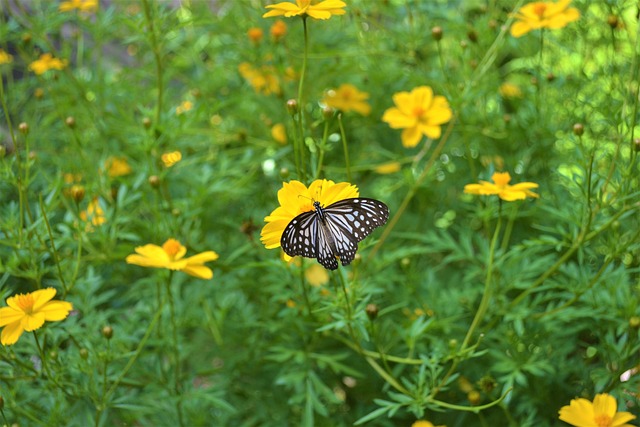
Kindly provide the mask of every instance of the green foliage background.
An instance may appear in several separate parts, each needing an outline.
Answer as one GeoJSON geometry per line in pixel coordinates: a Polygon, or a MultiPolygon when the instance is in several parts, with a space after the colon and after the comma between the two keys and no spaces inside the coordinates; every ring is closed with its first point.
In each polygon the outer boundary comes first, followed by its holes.
{"type": "Polygon", "coordinates": [[[1,66],[4,156],[0,163],[0,297],[51,286],[76,309],[69,318],[37,330],[51,373],[46,373],[32,333],[0,351],[0,394],[4,400],[4,422],[25,425],[198,425],[273,426],[410,425],[418,418],[449,426],[558,426],[557,410],[575,398],[606,392],[616,396],[621,409],[638,414],[638,374],[621,383],[620,374],[639,365],[639,282],[638,52],[637,2],[621,0],[573,1],[583,16],[560,31],[535,31],[517,39],[509,35],[510,14],[522,1],[348,1],[347,14],[324,21],[309,20],[309,54],[304,97],[307,168],[312,172],[325,152],[319,175],[336,182],[347,181],[348,170],[361,195],[383,200],[398,219],[360,244],[360,256],[352,265],[330,274],[327,285],[309,287],[304,273],[315,260],[288,265],[258,241],[264,217],[278,206],[277,193],[285,180],[298,179],[293,159],[294,126],[285,101],[297,97],[298,80],[285,78],[288,66],[299,76],[303,57],[302,19],[286,19],[288,34],[279,42],[272,41],[262,1],[186,1],[177,6],[165,2],[116,0],[88,15],[58,12],[58,2],[6,3],[0,27],[0,47],[14,55],[14,63],[1,66]],[[449,100],[456,119],[444,126],[442,139],[403,149],[399,133],[380,120],[394,93],[426,84],[449,100]],[[171,236],[183,242],[190,255],[211,249],[220,254],[212,281],[129,265],[124,260],[138,245],[161,244],[171,236]],[[341,114],[351,161],[345,161],[337,114],[327,118],[318,104],[325,90],[349,82],[370,94],[371,115],[341,114]],[[540,199],[509,203],[463,194],[463,185],[489,179],[495,170],[510,171],[513,182],[538,182],[540,199]],[[273,66],[282,92],[268,95],[256,92],[237,70],[242,63],[273,66]],[[44,51],[69,60],[68,68],[36,76],[27,68],[44,51]],[[78,216],[96,196],[105,213],[105,224],[88,229],[78,216]],[[132,174],[111,178],[103,165],[112,156],[127,158],[132,174]],[[79,175],[87,196],[76,205],[64,174],[79,175]],[[274,142],[270,128],[277,122],[287,125],[289,144],[274,142]],[[505,81],[520,86],[522,97],[508,99],[498,92],[505,81]],[[159,155],[178,149],[183,161],[165,169],[159,155]],[[375,167],[389,161],[401,162],[397,174],[376,174],[375,167]],[[264,29],[265,38],[256,45],[245,36],[251,26],[264,29]],[[364,310],[368,303],[377,305],[378,317],[371,321],[364,310]],[[476,327],[469,329],[483,301],[488,304],[476,327]],[[183,100],[194,103],[191,111],[175,114],[183,100]],[[435,25],[444,29],[440,42],[431,37],[435,25]],[[105,338],[103,326],[113,327],[113,338],[105,338]],[[151,175],[160,178],[158,189],[148,182],[151,175]],[[170,280],[172,304],[164,286],[170,280]]]}

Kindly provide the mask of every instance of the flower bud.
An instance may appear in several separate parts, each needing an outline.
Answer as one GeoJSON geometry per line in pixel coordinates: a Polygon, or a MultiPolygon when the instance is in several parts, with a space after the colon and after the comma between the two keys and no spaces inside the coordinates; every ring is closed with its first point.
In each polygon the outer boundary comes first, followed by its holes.
{"type": "Polygon", "coordinates": [[[633,316],[629,318],[629,325],[631,328],[636,329],[640,328],[640,317],[638,316],[633,316]]]}
{"type": "Polygon", "coordinates": [[[292,115],[297,114],[298,110],[298,104],[297,100],[293,99],[289,99],[286,104],[287,109],[290,114],[292,115]]]}
{"type": "Polygon", "coordinates": [[[488,27],[493,30],[495,30],[498,26],[498,24],[496,20],[492,19],[491,18],[488,22],[488,27]]]}
{"type": "Polygon", "coordinates": [[[636,152],[640,152],[640,138],[635,138],[634,141],[634,149],[636,152]]]}
{"type": "Polygon", "coordinates": [[[613,29],[617,28],[619,24],[619,20],[617,16],[612,14],[607,17],[607,22],[609,26],[613,29]]]}
{"type": "Polygon", "coordinates": [[[113,335],[113,329],[112,327],[107,325],[103,327],[101,332],[103,336],[107,339],[111,339],[113,335]]]}
{"type": "Polygon", "coordinates": [[[26,135],[29,131],[29,127],[27,123],[23,122],[19,124],[18,128],[20,132],[26,135]]]}
{"type": "Polygon", "coordinates": [[[154,188],[158,188],[160,185],[160,178],[156,175],[150,175],[148,179],[149,184],[154,188]]]}
{"type": "Polygon", "coordinates": [[[41,88],[36,88],[34,92],[34,97],[37,99],[41,99],[44,95],[44,90],[41,88]]]}
{"type": "Polygon", "coordinates": [[[378,306],[375,304],[371,303],[366,306],[365,310],[368,317],[370,321],[374,321],[377,318],[379,310],[378,306]]]}
{"type": "Polygon", "coordinates": [[[282,179],[286,179],[289,177],[290,173],[289,169],[285,167],[282,167],[279,172],[282,179]]]}
{"type": "Polygon", "coordinates": [[[584,132],[584,125],[580,123],[577,123],[573,125],[573,131],[574,135],[578,136],[582,136],[584,132]]]}
{"type": "Polygon", "coordinates": [[[143,117],[142,123],[145,128],[148,129],[150,128],[152,123],[150,118],[146,117],[144,119],[143,117]]]}
{"type": "Polygon", "coordinates": [[[476,31],[474,29],[470,29],[467,33],[467,36],[470,41],[474,43],[477,43],[478,39],[478,35],[476,31]]]}
{"type": "Polygon", "coordinates": [[[77,203],[79,203],[84,199],[85,195],[85,190],[84,186],[75,184],[77,185],[72,186],[70,190],[70,194],[73,200],[77,203]]]}
{"type": "Polygon", "coordinates": [[[480,403],[481,401],[481,394],[476,390],[471,390],[467,395],[467,397],[471,405],[476,405],[480,403]]]}
{"type": "Polygon", "coordinates": [[[329,119],[333,118],[333,117],[335,113],[335,109],[332,109],[334,108],[328,106],[324,106],[323,108],[322,106],[322,113],[325,120],[329,120],[329,119]]]}
{"type": "Polygon", "coordinates": [[[552,73],[551,72],[546,75],[546,80],[549,82],[551,82],[555,80],[556,76],[552,73]]]}
{"type": "Polygon", "coordinates": [[[32,39],[32,35],[29,33],[24,33],[22,36],[22,42],[25,44],[27,44],[31,43],[32,39]]]}
{"type": "Polygon", "coordinates": [[[81,348],[79,351],[80,357],[85,360],[88,359],[89,353],[87,349],[85,348],[81,348]]]}
{"type": "Polygon", "coordinates": [[[437,41],[439,41],[442,39],[443,35],[443,31],[442,27],[438,26],[434,27],[433,27],[431,31],[432,38],[437,41]]]}
{"type": "Polygon", "coordinates": [[[35,150],[31,150],[28,154],[28,159],[31,160],[35,160],[37,157],[37,152],[35,150]]]}
{"type": "Polygon", "coordinates": [[[74,117],[70,116],[65,119],[65,124],[70,128],[75,128],[76,122],[74,117]]]}
{"type": "Polygon", "coordinates": [[[487,375],[483,377],[478,381],[478,386],[486,393],[490,393],[497,387],[497,383],[496,380],[492,377],[488,375],[487,375]]]}

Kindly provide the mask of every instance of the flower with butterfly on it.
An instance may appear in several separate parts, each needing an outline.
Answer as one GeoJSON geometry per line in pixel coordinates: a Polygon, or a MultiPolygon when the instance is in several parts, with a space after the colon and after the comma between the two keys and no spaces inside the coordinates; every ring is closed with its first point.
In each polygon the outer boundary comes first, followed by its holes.
{"type": "Polygon", "coordinates": [[[385,204],[374,199],[360,198],[357,187],[347,182],[337,183],[327,180],[316,180],[308,188],[298,180],[283,184],[283,188],[277,193],[280,206],[265,218],[266,223],[261,233],[261,240],[267,249],[282,247],[284,252],[290,256],[300,255],[304,257],[315,258],[327,269],[334,270],[338,267],[336,256],[340,259],[343,265],[347,265],[354,259],[357,248],[357,243],[363,239],[377,227],[383,225],[388,220],[388,209],[385,204]]]}

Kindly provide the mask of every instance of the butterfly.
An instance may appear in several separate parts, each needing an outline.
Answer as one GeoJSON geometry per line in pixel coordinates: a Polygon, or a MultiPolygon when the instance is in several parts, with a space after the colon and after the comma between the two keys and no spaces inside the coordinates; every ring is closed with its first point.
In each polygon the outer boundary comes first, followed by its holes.
{"type": "Polygon", "coordinates": [[[338,268],[337,256],[345,267],[354,259],[358,247],[358,243],[371,233],[375,228],[383,225],[387,222],[389,215],[388,207],[383,203],[377,200],[368,198],[350,198],[338,201],[326,207],[322,207],[319,201],[313,201],[314,210],[302,213],[291,220],[285,228],[281,238],[281,246],[285,253],[292,257],[298,255],[310,258],[316,258],[321,265],[330,270],[334,270],[338,268]]]}

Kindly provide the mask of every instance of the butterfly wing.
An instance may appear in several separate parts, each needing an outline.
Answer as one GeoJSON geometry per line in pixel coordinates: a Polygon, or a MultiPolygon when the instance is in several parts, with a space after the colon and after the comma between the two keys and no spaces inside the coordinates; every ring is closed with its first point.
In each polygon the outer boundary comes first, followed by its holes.
{"type": "Polygon", "coordinates": [[[318,226],[318,219],[315,211],[309,211],[301,214],[296,217],[286,226],[281,238],[281,246],[285,253],[292,257],[298,255],[310,258],[316,258],[317,254],[318,226]]]}
{"type": "MultiPolygon", "coordinates": [[[[332,240],[333,246],[329,240],[329,245],[335,249],[335,255],[339,256],[343,265],[347,265],[354,259],[358,246],[358,242],[362,240],[376,228],[383,225],[387,222],[389,214],[388,207],[383,203],[375,199],[361,198],[343,199],[324,208],[326,223],[326,233],[332,240]]],[[[323,229],[322,224],[318,225],[323,229]]]]}

